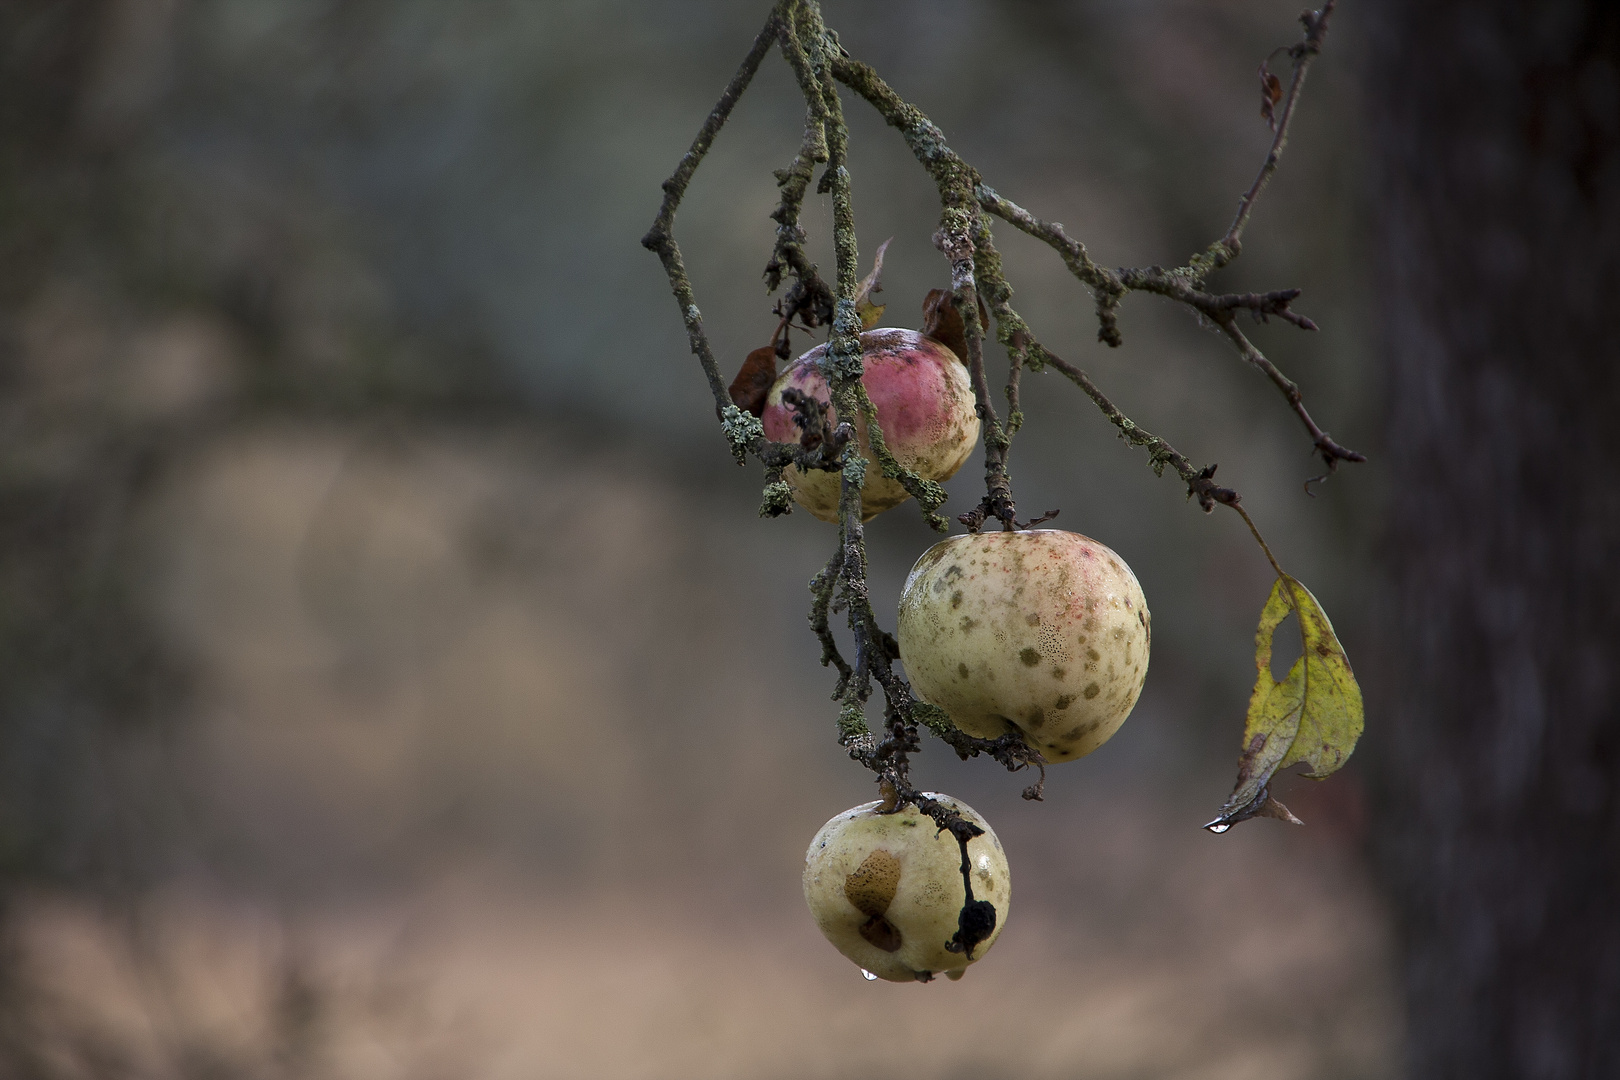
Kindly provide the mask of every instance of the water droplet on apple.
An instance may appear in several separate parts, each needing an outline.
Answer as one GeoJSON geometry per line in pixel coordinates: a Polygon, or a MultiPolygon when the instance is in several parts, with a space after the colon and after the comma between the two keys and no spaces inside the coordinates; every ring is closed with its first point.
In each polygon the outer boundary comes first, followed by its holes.
{"type": "Polygon", "coordinates": [[[864,979],[868,981],[876,981],[879,977],[865,969],[861,969],[861,974],[864,979]]]}

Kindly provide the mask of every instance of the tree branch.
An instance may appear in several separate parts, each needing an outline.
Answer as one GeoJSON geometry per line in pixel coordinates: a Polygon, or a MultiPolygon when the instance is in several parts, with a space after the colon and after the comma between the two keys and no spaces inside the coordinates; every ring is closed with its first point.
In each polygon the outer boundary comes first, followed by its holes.
{"type": "Polygon", "coordinates": [[[1037,765],[1043,778],[1024,792],[1038,799],[1044,779],[1044,759],[1015,733],[987,741],[964,734],[933,706],[916,701],[893,661],[899,660],[897,641],[880,627],[869,600],[861,491],[870,464],[849,426],[857,414],[865,416],[870,444],[885,475],[894,476],[917,500],[932,523],[944,524],[932,513],[944,496],[939,485],[920,478],[894,460],[861,382],[864,373],[855,293],[858,259],[847,152],[848,136],[836,83],[842,82],[897,129],[939,189],[940,227],[934,241],[951,265],[951,304],[963,319],[965,356],[984,429],[986,495],[975,510],[961,516],[972,530],[996,518],[1006,530],[1018,528],[1006,465],[1012,438],[1022,424],[1021,374],[1053,367],[1078,385],[1159,474],[1171,466],[1207,513],[1218,502],[1242,512],[1238,494],[1213,482],[1215,467],[1197,468],[1166,441],[1134,424],[1079,369],[1044,349],[1012,304],[989,219],[993,215],[1053,248],[1074,276],[1095,295],[1100,341],[1120,345],[1116,309],[1133,290],[1179,301],[1220,328],[1243,358],[1271,377],[1307,428],[1331,470],[1338,460],[1364,460],[1337,444],[1308,415],[1296,387],[1236,328],[1235,317],[1242,310],[1261,320],[1276,316],[1302,329],[1316,329],[1313,322],[1290,309],[1299,291],[1215,294],[1202,289],[1202,279],[1241,250],[1241,233],[1283,150],[1290,120],[1311,59],[1319,52],[1335,0],[1303,16],[1306,34],[1291,50],[1295,74],[1262,169],[1224,237],[1185,268],[1105,269],[1061,225],[1043,221],[986,186],[922,112],[902,99],[870,67],[850,59],[825,25],[816,0],[780,0],[663,190],[663,205],[642,243],[660,256],[688,332],[689,343],[712,389],[724,433],[740,462],[751,453],[767,467],[765,514],[785,511],[789,497],[781,471],[787,467],[840,471],[839,548],[812,581],[811,627],[821,646],[823,664],[838,670],[839,739],[852,756],[877,773],[887,805],[915,805],[963,842],[978,830],[958,814],[909,786],[909,756],[917,748],[920,723],[940,737],[962,757],[988,755],[1012,771],[1037,765]],[[827,433],[825,419],[808,399],[790,403],[804,418],[797,445],[766,439],[759,419],[731,404],[702,324],[673,229],[673,219],[694,173],[774,42],[793,71],[806,103],[805,129],[793,163],[775,174],[780,191],[775,244],[764,274],[774,292],[788,274],[795,280],[777,307],[783,329],[795,317],[808,327],[831,324],[823,367],[834,407],[845,420],[827,433]],[[831,287],[804,254],[805,235],[798,221],[816,164],[826,162],[817,193],[831,195],[836,273],[831,287]],[[1009,413],[1004,427],[992,404],[983,350],[982,299],[996,320],[997,338],[1007,348],[1009,413]],[[845,610],[854,642],[853,663],[844,659],[830,628],[830,614],[845,610]],[[883,739],[874,738],[864,711],[875,684],[884,691],[883,739]]]}
{"type": "Polygon", "coordinates": [[[1227,311],[1214,321],[1234,344],[1243,358],[1263,371],[1280,390],[1313,438],[1314,445],[1330,472],[1335,470],[1339,461],[1366,462],[1364,455],[1341,446],[1317,425],[1304,407],[1301,392],[1296,384],[1290,380],[1250,342],[1236,325],[1231,310],[1227,311]]]}

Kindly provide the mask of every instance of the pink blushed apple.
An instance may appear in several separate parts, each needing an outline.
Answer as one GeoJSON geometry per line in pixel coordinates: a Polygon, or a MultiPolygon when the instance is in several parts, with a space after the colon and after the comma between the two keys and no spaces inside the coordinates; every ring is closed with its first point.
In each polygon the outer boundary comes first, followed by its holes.
{"type": "MultiPolygon", "coordinates": [[[[936,340],[910,329],[878,328],[862,334],[863,384],[873,404],[886,442],[900,464],[928,480],[941,481],[953,476],[969,457],[979,436],[980,426],[968,372],[954,352],[936,340]]],[[[767,437],[778,442],[797,442],[800,437],[793,411],[782,403],[783,392],[791,387],[823,403],[830,401],[829,387],[820,367],[827,347],[823,344],[801,356],[780,376],[770,390],[761,418],[767,437]]],[[[840,473],[812,469],[807,475],[790,466],[783,474],[797,502],[823,521],[837,522],[840,473]]],[[[863,521],[904,501],[910,496],[899,482],[882,475],[871,449],[864,417],[853,418],[862,452],[871,462],[862,491],[863,521]]]]}

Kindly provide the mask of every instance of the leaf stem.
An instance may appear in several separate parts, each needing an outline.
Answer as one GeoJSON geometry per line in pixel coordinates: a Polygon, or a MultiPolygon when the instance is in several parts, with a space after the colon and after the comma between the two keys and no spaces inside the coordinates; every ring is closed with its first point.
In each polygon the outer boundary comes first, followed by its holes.
{"type": "MultiPolygon", "coordinates": [[[[1239,502],[1228,503],[1241,516],[1264,553],[1280,580],[1286,580],[1288,576],[1282,569],[1274,555],[1252,519],[1243,508],[1239,502]]],[[[1291,604],[1294,599],[1290,596],[1291,604]]]]}

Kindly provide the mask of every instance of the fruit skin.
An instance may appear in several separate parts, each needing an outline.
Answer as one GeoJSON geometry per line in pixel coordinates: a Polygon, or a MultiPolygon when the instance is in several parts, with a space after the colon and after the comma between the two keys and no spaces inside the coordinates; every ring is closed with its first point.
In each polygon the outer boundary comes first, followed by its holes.
{"type": "Polygon", "coordinates": [[[958,843],[950,833],[939,831],[934,821],[910,805],[893,814],[880,813],[881,802],[861,804],[834,817],[816,834],[807,851],[803,882],[805,899],[821,931],[841,953],[865,970],[887,981],[908,982],[943,972],[953,979],[988,952],[1005,923],[1010,901],[1010,875],[1001,843],[982,816],[962,802],[940,794],[923,793],[961,814],[985,832],[968,842],[974,898],[994,904],[997,917],[993,933],[973,949],[973,957],[948,951],[944,945],[956,935],[964,896],[958,843]]]}
{"type": "Polygon", "coordinates": [[[960,730],[990,739],[1016,729],[1052,763],[1087,755],[1113,735],[1134,706],[1146,677],[1152,624],[1139,583],[1127,565],[1109,547],[1079,534],[1054,529],[960,535],[935,544],[915,563],[902,591],[898,623],[899,651],[917,697],[945,710],[960,730]]]}
{"type": "MultiPolygon", "coordinates": [[[[928,480],[947,480],[965,463],[979,437],[980,425],[967,368],[948,347],[911,329],[880,328],[862,333],[863,384],[874,406],[886,443],[899,463],[928,480]]],[[[793,422],[793,411],[782,404],[782,392],[792,386],[822,402],[830,401],[830,389],[820,367],[827,348],[824,344],[804,354],[784,371],[770,390],[761,418],[767,438],[780,442],[799,442],[800,432],[793,422]]],[[[790,465],[782,475],[794,491],[795,499],[815,516],[830,523],[838,520],[840,473],[812,469],[807,476],[790,465]]],[[[909,496],[899,482],[882,475],[870,446],[864,415],[853,418],[862,452],[871,462],[862,491],[863,521],[906,500],[909,496]]]]}

